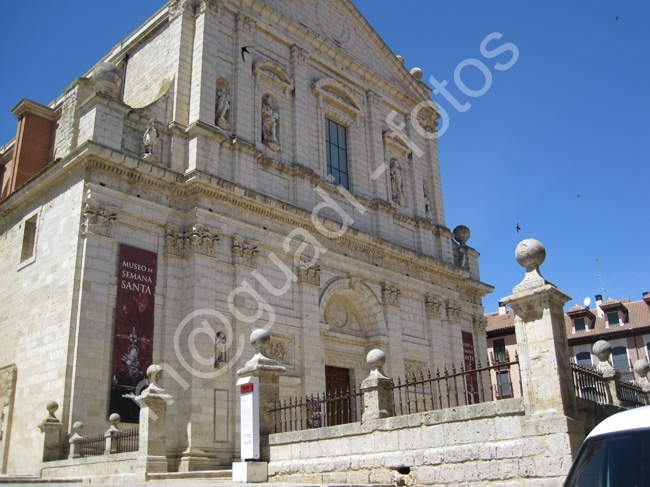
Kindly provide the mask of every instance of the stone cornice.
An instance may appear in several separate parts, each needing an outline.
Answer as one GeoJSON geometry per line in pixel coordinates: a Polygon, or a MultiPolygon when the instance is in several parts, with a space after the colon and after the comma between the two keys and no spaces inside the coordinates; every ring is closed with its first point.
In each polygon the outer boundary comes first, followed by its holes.
{"type": "MultiPolygon", "coordinates": [[[[33,181],[22,188],[0,205],[0,223],[20,204],[24,204],[24,198],[36,193],[36,189],[44,188],[58,177],[83,164],[89,169],[107,172],[133,183],[137,183],[166,191],[179,198],[188,198],[201,195],[262,216],[280,221],[290,226],[303,228],[322,239],[327,238],[320,234],[313,224],[310,211],[237,185],[221,178],[197,171],[184,175],[160,166],[125,154],[93,142],[85,142],[64,160],[55,165],[39,177],[37,182],[33,181]]],[[[468,281],[469,272],[415,251],[354,228],[350,228],[344,235],[335,239],[338,243],[378,258],[389,259],[401,267],[411,269],[416,268],[458,281],[465,280],[464,284],[481,292],[492,288],[477,281],[468,281]]],[[[326,219],[326,224],[337,224],[332,220],[326,219]]],[[[370,208],[378,208],[382,205],[372,204],[370,208]]],[[[412,218],[402,217],[411,222],[412,218]]]]}

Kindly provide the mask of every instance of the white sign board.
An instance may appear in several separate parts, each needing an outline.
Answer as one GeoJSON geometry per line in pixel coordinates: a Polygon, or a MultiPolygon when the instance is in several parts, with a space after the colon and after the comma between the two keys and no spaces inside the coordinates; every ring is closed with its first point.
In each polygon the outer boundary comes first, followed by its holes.
{"type": "Polygon", "coordinates": [[[238,379],[237,383],[240,393],[240,430],[241,460],[257,460],[260,458],[259,396],[259,378],[255,377],[247,377],[238,379]]]}

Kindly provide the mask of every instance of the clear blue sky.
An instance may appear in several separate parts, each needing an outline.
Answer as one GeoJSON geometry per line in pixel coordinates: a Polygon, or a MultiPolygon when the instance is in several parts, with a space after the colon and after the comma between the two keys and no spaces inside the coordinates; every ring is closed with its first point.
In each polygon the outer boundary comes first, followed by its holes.
{"type": "MultiPolygon", "coordinates": [[[[450,116],[448,131],[438,140],[447,223],[450,230],[461,223],[472,229],[469,244],[480,252],[481,279],[497,288],[483,300],[487,311],[496,311],[498,303],[524,276],[514,257],[514,248],[523,238],[537,238],[547,247],[547,261],[542,267],[542,274],[575,299],[567,307],[601,292],[595,258],[599,257],[605,297],[640,299],[642,291],[650,291],[650,226],[647,221],[650,154],[650,2],[612,0],[523,2],[506,1],[486,2],[459,0],[413,0],[406,2],[383,0],[353,0],[356,6],[396,54],[404,55],[406,67],[420,67],[428,84],[431,76],[449,82],[447,89],[462,103],[472,103],[464,114],[439,95],[433,98],[450,116]],[[454,71],[459,63],[471,58],[484,62],[492,75],[492,85],[481,97],[469,98],[454,84],[454,71]],[[510,41],[517,46],[520,55],[515,65],[505,71],[494,70],[494,64],[510,60],[507,53],[489,60],[481,55],[480,42],[494,31],[504,36],[488,45],[488,50],[510,41]]],[[[6,2],[0,22],[1,55],[4,74],[0,86],[0,146],[15,135],[16,121],[10,110],[23,97],[48,105],[77,77],[89,70],[102,56],[164,4],[164,0],[35,0],[28,2],[6,2]]],[[[480,90],[486,82],[478,70],[470,66],[462,70],[462,79],[469,89],[480,90]]]]}

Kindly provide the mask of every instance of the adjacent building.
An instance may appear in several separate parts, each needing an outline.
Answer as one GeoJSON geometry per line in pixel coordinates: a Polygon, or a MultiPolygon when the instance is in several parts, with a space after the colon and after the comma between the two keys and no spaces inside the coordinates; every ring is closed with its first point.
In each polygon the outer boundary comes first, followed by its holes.
{"type": "Polygon", "coordinates": [[[454,365],[487,355],[482,297],[493,289],[479,280],[478,252],[467,245],[470,230],[460,225],[452,233],[445,222],[436,139],[436,108],[418,69],[408,70],[348,0],[171,0],[87,72],[73,80],[57,99],[46,105],[25,98],[12,109],[18,120],[17,136],[1,147],[2,181],[0,208],[0,298],[4,311],[0,324],[1,471],[26,472],[39,468],[42,451],[39,428],[48,401],[57,401],[66,435],[74,421],[84,421],[86,434],[103,433],[110,413],[119,412],[124,422],[138,422],[138,407],[128,396],[138,392],[151,362],[165,366],[164,388],[173,395],[166,428],[170,469],[205,470],[229,463],[239,450],[235,372],[253,352],[247,338],[253,328],[264,327],[272,332],[271,355],[288,369],[280,384],[283,397],[357,386],[367,374],[365,353],[377,347],[388,354],[387,372],[393,376],[454,365]]]}
{"type": "MultiPolygon", "coordinates": [[[[633,370],[633,364],[639,359],[650,360],[650,294],[643,292],[643,299],[638,301],[608,299],[604,302],[601,295],[596,295],[594,308],[576,305],[565,312],[565,323],[570,353],[575,363],[591,368],[598,366],[598,358],[592,351],[593,345],[600,340],[607,340],[612,347],[611,364],[621,372],[621,379],[628,381],[639,381],[633,370]]],[[[514,312],[502,305],[496,313],[486,314],[488,351],[493,360],[502,361],[509,357],[515,358],[517,346],[514,329],[514,312]]]]}

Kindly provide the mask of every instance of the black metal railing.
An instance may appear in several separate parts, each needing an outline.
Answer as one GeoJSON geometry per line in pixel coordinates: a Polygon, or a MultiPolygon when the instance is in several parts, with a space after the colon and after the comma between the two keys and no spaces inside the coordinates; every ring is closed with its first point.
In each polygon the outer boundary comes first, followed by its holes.
{"type": "Polygon", "coordinates": [[[519,360],[517,355],[512,362],[506,353],[503,361],[488,361],[484,367],[479,361],[475,367],[467,370],[462,366],[458,369],[453,365],[450,371],[445,367],[441,373],[437,368],[435,375],[428,369],[426,374],[422,371],[418,374],[409,375],[403,380],[398,377],[397,382],[393,382],[393,408],[394,416],[479,403],[489,401],[521,396],[521,380],[513,382],[513,367],[516,367],[518,377],[519,360]]]}
{"type": "Polygon", "coordinates": [[[139,428],[134,428],[132,429],[124,430],[114,434],[113,439],[116,445],[115,453],[121,453],[137,451],[139,447],[139,428]]]}
{"type": "Polygon", "coordinates": [[[80,448],[80,453],[81,457],[86,457],[104,455],[106,450],[106,438],[104,434],[93,436],[85,437],[78,441],[80,448]]]}
{"type": "Polygon", "coordinates": [[[278,401],[269,411],[275,414],[275,433],[288,432],[344,424],[361,421],[361,416],[363,409],[363,393],[354,389],[332,392],[328,394],[299,397],[278,401]]]}
{"type": "Polygon", "coordinates": [[[632,382],[621,381],[617,382],[618,396],[623,406],[627,408],[632,408],[644,406],[649,404],[648,398],[647,394],[643,392],[642,388],[632,382]]]}
{"type": "Polygon", "coordinates": [[[601,404],[608,404],[607,384],[602,373],[594,369],[571,362],[573,381],[576,397],[583,398],[601,404]]]}

